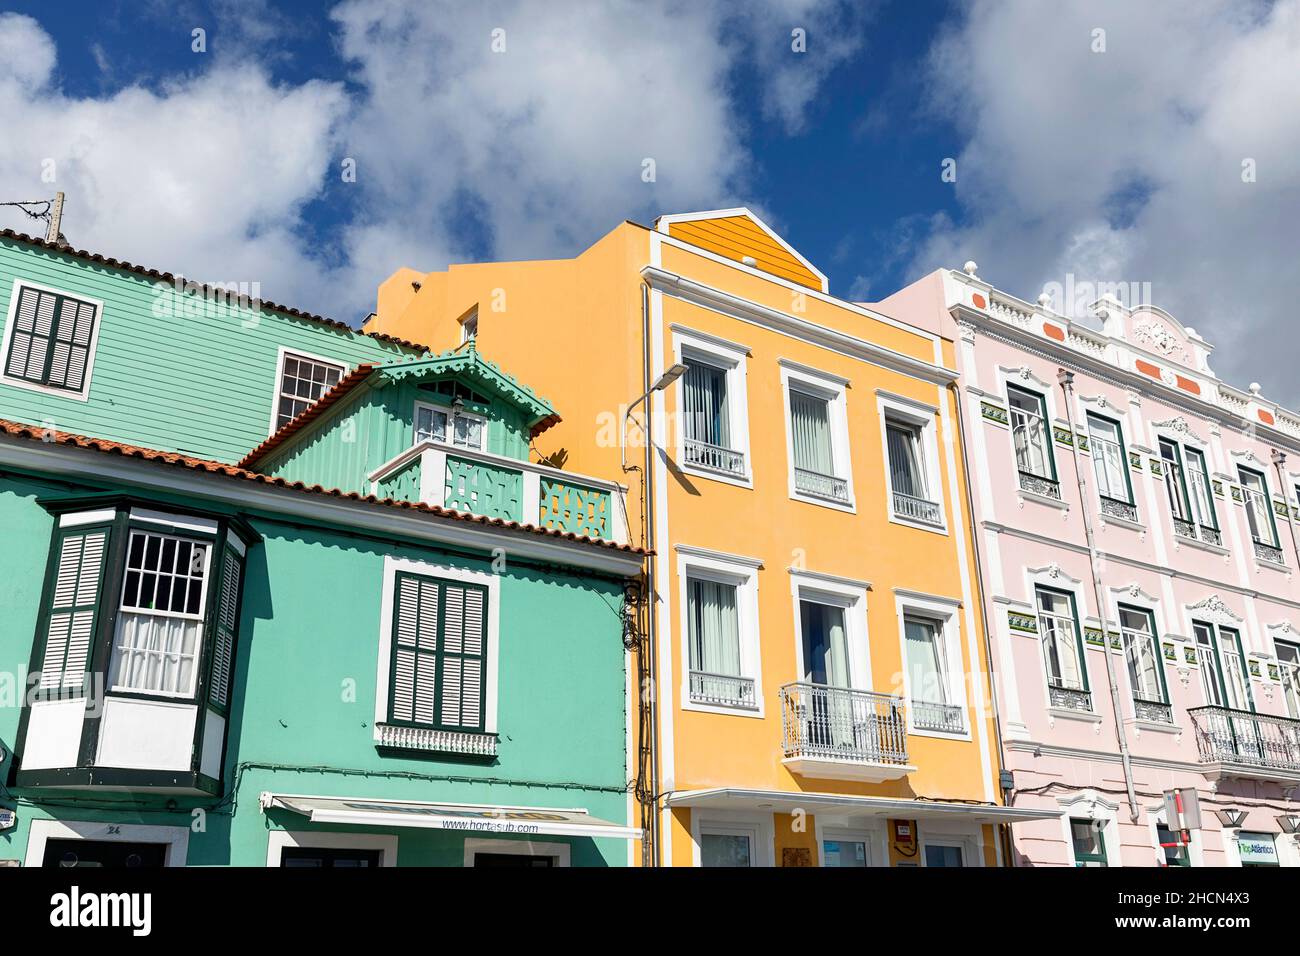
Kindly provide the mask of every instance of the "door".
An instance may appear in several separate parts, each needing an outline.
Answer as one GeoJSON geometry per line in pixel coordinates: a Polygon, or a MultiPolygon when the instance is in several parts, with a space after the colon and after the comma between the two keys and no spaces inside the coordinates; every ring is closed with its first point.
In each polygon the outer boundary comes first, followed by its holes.
{"type": "Polygon", "coordinates": [[[165,866],[167,844],[69,839],[46,839],[42,867],[72,868],[76,867],[99,868],[160,868],[165,866]]]}
{"type": "Polygon", "coordinates": [[[503,853],[475,852],[473,867],[478,868],[483,867],[490,868],[494,867],[511,868],[550,868],[556,866],[554,856],[503,853]]]}

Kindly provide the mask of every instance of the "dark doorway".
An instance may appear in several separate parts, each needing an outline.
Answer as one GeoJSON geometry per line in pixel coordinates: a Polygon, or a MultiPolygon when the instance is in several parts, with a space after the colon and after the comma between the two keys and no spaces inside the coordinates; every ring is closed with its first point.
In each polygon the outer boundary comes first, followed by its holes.
{"type": "Polygon", "coordinates": [[[165,865],[167,844],[67,839],[47,839],[42,865],[46,867],[160,868],[165,865]]]}
{"type": "Polygon", "coordinates": [[[479,852],[474,854],[474,867],[519,867],[546,868],[555,866],[555,859],[551,856],[501,853],[487,853],[479,852]]]}
{"type": "Polygon", "coordinates": [[[380,866],[381,850],[286,847],[281,850],[281,867],[292,868],[363,868],[380,866]]]}

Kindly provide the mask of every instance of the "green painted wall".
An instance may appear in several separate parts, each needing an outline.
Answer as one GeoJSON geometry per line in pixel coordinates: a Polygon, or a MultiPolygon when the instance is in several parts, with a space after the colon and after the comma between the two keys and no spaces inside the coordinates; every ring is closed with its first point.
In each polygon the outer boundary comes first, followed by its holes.
{"type": "MultiPolygon", "coordinates": [[[[291,480],[362,493],[371,493],[367,475],[413,445],[415,415],[416,402],[447,405],[446,398],[421,389],[417,383],[409,379],[365,389],[339,404],[306,429],[283,449],[258,462],[257,470],[291,480]]],[[[495,398],[487,405],[467,404],[467,409],[487,417],[486,451],[516,460],[528,460],[529,446],[527,424],[521,411],[503,399],[495,398]]],[[[395,487],[393,497],[418,501],[418,483],[412,488],[395,487]]]]}
{"type": "Polygon", "coordinates": [[[413,353],[363,335],[263,309],[256,312],[237,304],[205,309],[202,297],[178,294],[172,284],[10,240],[0,238],[0,324],[7,323],[15,278],[104,302],[88,400],[27,390],[0,380],[0,417],[77,433],[225,461],[236,461],[268,436],[280,347],[284,347],[355,365],[365,361],[385,362],[413,353]]]}
{"type": "MultiPolygon", "coordinates": [[[[372,737],[385,555],[489,571],[487,560],[422,546],[377,542],[326,528],[301,529],[255,514],[248,516],[264,540],[248,552],[225,774],[226,791],[234,790],[234,804],[182,799],[178,813],[164,811],[161,798],[79,793],[77,808],[18,804],[19,826],[0,836],[0,858],[24,858],[30,819],[53,816],[63,819],[191,826],[193,807],[202,807],[204,831],[190,834],[189,862],[198,865],[264,865],[269,828],[312,829],[283,811],[263,816],[256,801],[260,791],[588,809],[593,815],[621,823],[627,820],[625,653],[621,641],[621,588],[617,582],[509,563],[500,570],[499,749],[493,764],[430,754],[395,755],[377,750],[372,737]]],[[[52,522],[34,498],[72,490],[50,482],[0,474],[0,671],[20,682],[28,664],[52,522]]],[[[398,830],[400,864],[461,864],[464,837],[453,832],[398,830]]],[[[624,865],[628,850],[624,841],[539,837],[544,842],[570,842],[575,865],[624,865]]],[[[7,774],[22,700],[0,682],[0,744],[6,752],[0,778],[7,774]]],[[[0,807],[17,805],[0,791],[0,807]]]]}

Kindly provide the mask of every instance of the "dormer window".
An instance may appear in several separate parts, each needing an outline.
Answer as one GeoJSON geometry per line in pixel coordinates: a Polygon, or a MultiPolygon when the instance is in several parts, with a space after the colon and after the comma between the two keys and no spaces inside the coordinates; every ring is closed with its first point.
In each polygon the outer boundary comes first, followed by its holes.
{"type": "Polygon", "coordinates": [[[417,404],[415,412],[415,429],[414,442],[431,441],[477,450],[484,450],[486,431],[486,419],[482,416],[468,412],[454,405],[450,408],[423,404],[417,404]]]}

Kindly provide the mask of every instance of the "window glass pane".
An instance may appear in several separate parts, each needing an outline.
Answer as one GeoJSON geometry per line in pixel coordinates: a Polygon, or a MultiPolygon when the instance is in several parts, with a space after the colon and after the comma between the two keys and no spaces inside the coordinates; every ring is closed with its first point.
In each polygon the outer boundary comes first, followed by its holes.
{"type": "Polygon", "coordinates": [[[1146,613],[1126,608],[1120,608],[1120,621],[1131,688],[1135,698],[1143,701],[1165,703],[1161,674],[1162,664],[1158,649],[1158,642],[1153,632],[1150,616],[1146,613]]]}
{"type": "Polygon", "coordinates": [[[963,855],[960,847],[954,846],[927,844],[925,848],[925,866],[930,867],[963,867],[963,855]]]}
{"type": "Polygon", "coordinates": [[[1287,714],[1294,719],[1300,719],[1300,646],[1279,641],[1276,643],[1283,694],[1287,704],[1287,714]]]}
{"type": "Polygon", "coordinates": [[[1089,415],[1090,445],[1099,493],[1106,497],[1131,503],[1127,480],[1125,459],[1117,423],[1089,415]]]}
{"type": "Polygon", "coordinates": [[[1278,545],[1271,514],[1271,505],[1268,498],[1266,482],[1262,475],[1244,468],[1239,468],[1239,478],[1243,488],[1248,522],[1253,540],[1274,547],[1278,545]]]}
{"type": "Polygon", "coordinates": [[[280,393],[277,397],[277,430],[311,406],[340,381],[343,371],[343,366],[314,360],[286,352],[282,367],[280,393]]]}
{"type": "Polygon", "coordinates": [[[1227,628],[1219,628],[1219,647],[1227,696],[1227,706],[1239,710],[1247,711],[1252,709],[1248,689],[1249,680],[1244,659],[1241,653],[1238,634],[1235,630],[1227,628]]]}
{"type": "Polygon", "coordinates": [[[1008,395],[1011,426],[1018,467],[1020,471],[1040,477],[1053,479],[1047,425],[1044,418],[1042,400],[1038,395],[1008,386],[1008,395]]]}
{"type": "Polygon", "coordinates": [[[794,467],[833,477],[835,472],[829,418],[829,402],[825,399],[790,389],[794,467]]]}
{"type": "Polygon", "coordinates": [[[688,579],[688,617],[690,664],[692,670],[718,675],[741,676],[741,669],[737,601],[737,589],[735,585],[704,580],[688,579]]]}
{"type": "Polygon", "coordinates": [[[702,833],[700,845],[701,865],[705,867],[752,867],[751,842],[749,836],[738,834],[702,833]]]}
{"type": "Polygon", "coordinates": [[[1224,706],[1225,702],[1220,674],[1218,657],[1212,631],[1207,624],[1194,623],[1193,630],[1197,645],[1197,651],[1206,703],[1213,706],[1224,706]]]}
{"type": "Polygon", "coordinates": [[[1071,819],[1070,825],[1076,864],[1082,867],[1104,867],[1108,865],[1101,822],[1083,819],[1071,819]]]}
{"type": "Polygon", "coordinates": [[[848,651],[843,608],[806,601],[801,601],[801,615],[804,663],[804,679],[812,683],[840,687],[850,687],[848,660],[848,651]]]}
{"type": "Polygon", "coordinates": [[[457,414],[455,418],[455,432],[454,443],[462,447],[481,449],[483,445],[483,422],[479,417],[457,414]]]}
{"type": "Polygon", "coordinates": [[[1078,631],[1073,607],[1068,595],[1040,588],[1037,592],[1039,609],[1038,620],[1049,684],[1056,687],[1075,690],[1084,690],[1083,668],[1078,631]]]}
{"type": "Polygon", "coordinates": [[[948,684],[941,630],[936,622],[928,619],[907,617],[904,621],[909,693],[913,700],[929,703],[948,704],[950,694],[948,684]]]}
{"type": "Polygon", "coordinates": [[[868,864],[866,843],[859,841],[832,841],[828,840],[823,843],[823,865],[827,867],[848,867],[865,868],[868,864]]]}
{"type": "Polygon", "coordinates": [[[926,483],[920,457],[919,430],[914,426],[888,421],[886,429],[892,491],[918,498],[928,498],[926,483]]]}
{"type": "Polygon", "coordinates": [[[1164,467],[1164,483],[1171,512],[1175,518],[1184,521],[1190,520],[1187,493],[1184,474],[1177,445],[1167,440],[1160,439],[1160,452],[1164,467]]]}
{"type": "Polygon", "coordinates": [[[132,531],[110,664],[110,684],[114,689],[182,696],[192,695],[201,645],[202,627],[201,615],[210,564],[210,546],[205,542],[148,532],[132,531]]]}
{"type": "Polygon", "coordinates": [[[416,410],[416,424],[415,443],[430,440],[440,442],[447,442],[447,413],[440,409],[431,408],[426,406],[419,406],[416,410]]]}
{"type": "Polygon", "coordinates": [[[1182,867],[1190,865],[1188,846],[1182,843],[1179,836],[1163,824],[1157,823],[1157,840],[1161,847],[1165,865],[1182,867]]]}
{"type": "Polygon", "coordinates": [[[1189,494],[1196,522],[1204,527],[1217,529],[1217,525],[1208,470],[1204,454],[1195,448],[1183,448],[1186,462],[1186,476],[1189,494]]]}
{"type": "Polygon", "coordinates": [[[685,359],[688,369],[683,377],[684,419],[685,436],[690,439],[725,448],[731,448],[726,374],[725,370],[693,359],[685,359]]]}

